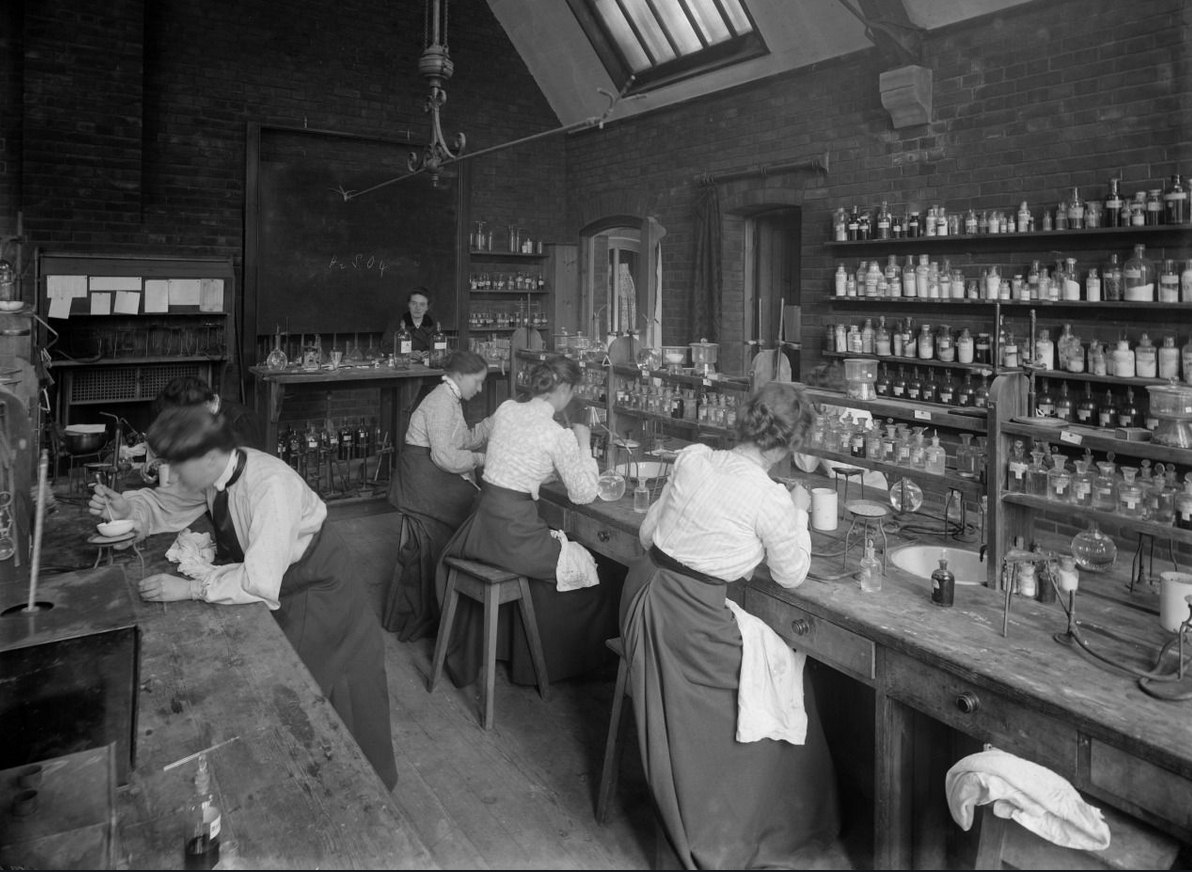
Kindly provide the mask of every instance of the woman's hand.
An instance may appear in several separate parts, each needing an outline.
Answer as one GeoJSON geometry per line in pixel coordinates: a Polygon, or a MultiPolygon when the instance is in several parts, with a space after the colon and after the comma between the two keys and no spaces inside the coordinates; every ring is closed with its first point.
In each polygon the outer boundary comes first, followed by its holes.
{"type": "Polygon", "coordinates": [[[158,573],[142,579],[139,583],[139,593],[144,600],[164,602],[186,600],[191,599],[191,579],[164,573],[158,573]]]}
{"type": "Polygon", "coordinates": [[[582,452],[590,453],[591,449],[591,430],[587,425],[579,423],[572,423],[571,428],[582,452]]]}
{"type": "Polygon", "coordinates": [[[789,490],[792,502],[797,509],[801,509],[810,512],[811,500],[810,495],[806,488],[801,484],[797,482],[791,486],[789,490]]]}
{"type": "Polygon", "coordinates": [[[132,506],[121,494],[97,482],[93,485],[94,491],[88,502],[88,511],[93,515],[110,517],[113,521],[132,517],[132,506]]]}

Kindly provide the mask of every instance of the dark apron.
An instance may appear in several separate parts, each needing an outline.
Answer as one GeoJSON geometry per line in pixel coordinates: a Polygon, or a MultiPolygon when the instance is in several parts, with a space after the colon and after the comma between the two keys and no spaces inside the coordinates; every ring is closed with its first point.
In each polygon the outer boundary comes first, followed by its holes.
{"type": "Polygon", "coordinates": [[[283,577],[279,595],[279,608],[271,613],[337,712],[389,790],[396,784],[397,774],[392,742],[382,632],[361,580],[345,571],[353,564],[340,534],[326,522],[314,536],[300,560],[290,566],[283,577]]]}

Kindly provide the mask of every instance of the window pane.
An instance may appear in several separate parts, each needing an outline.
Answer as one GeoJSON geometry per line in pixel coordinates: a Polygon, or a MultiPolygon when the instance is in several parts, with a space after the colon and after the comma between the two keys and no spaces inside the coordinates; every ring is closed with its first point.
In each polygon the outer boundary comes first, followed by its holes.
{"type": "Polygon", "coordinates": [[[696,20],[708,44],[715,44],[728,39],[731,35],[725,22],[714,6],[700,2],[689,2],[689,7],[693,16],[696,20]]]}
{"type": "Polygon", "coordinates": [[[637,73],[654,65],[646,54],[623,15],[615,0],[596,0],[595,9],[612,36],[631,70],[637,73]]]}
{"type": "Polygon", "coordinates": [[[753,28],[741,4],[740,0],[721,0],[726,15],[732,28],[737,35],[740,35],[752,32],[753,28]]]}
{"type": "Polygon", "coordinates": [[[704,45],[692,27],[691,23],[684,11],[682,3],[678,0],[656,0],[655,7],[658,13],[662,17],[664,25],[677,45],[680,56],[685,56],[704,49],[704,45]]]}
{"type": "Polygon", "coordinates": [[[651,55],[656,65],[672,60],[676,56],[652,11],[647,6],[643,0],[626,0],[625,7],[628,14],[637,28],[640,38],[644,41],[647,52],[651,55]]]}

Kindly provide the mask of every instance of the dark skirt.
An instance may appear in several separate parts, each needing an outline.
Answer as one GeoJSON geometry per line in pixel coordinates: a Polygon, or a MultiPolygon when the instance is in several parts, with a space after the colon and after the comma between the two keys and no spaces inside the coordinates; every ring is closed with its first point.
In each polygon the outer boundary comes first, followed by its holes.
{"type": "MultiPolygon", "coordinates": [[[[485,484],[476,512],[465,521],[443,553],[481,561],[528,577],[548,678],[552,682],[578,675],[607,663],[610,656],[604,641],[617,635],[617,609],[621,588],[620,577],[602,573],[600,585],[559,593],[554,580],[561,544],[550,535],[550,527],[539,517],[537,504],[528,494],[485,484]]],[[[483,662],[482,605],[461,596],[445,664],[455,685],[463,687],[477,680],[483,662]]],[[[500,606],[497,658],[510,661],[511,679],[516,684],[536,684],[536,678],[519,610],[514,602],[500,606]]],[[[447,566],[440,562],[436,579],[440,604],[446,587],[447,566]]]]}
{"type": "Polygon", "coordinates": [[[840,831],[835,771],[817,712],[809,671],[805,677],[805,705],[809,719],[806,743],[800,746],[771,739],[742,744],[735,739],[742,638],[734,617],[725,604],[726,584],[659,567],[648,555],[634,562],[626,579],[621,606],[621,633],[630,667],[631,691],[643,764],[655,804],[675,851],[688,868],[738,868],[791,865],[794,853],[802,847],[830,840],[840,831]]]}
{"type": "Polygon", "coordinates": [[[435,589],[435,570],[444,548],[451,537],[471,512],[479,495],[478,489],[459,475],[443,471],[432,462],[430,448],[404,445],[401,455],[399,472],[391,484],[390,501],[401,513],[399,550],[387,592],[382,621],[384,628],[396,633],[400,641],[412,641],[435,634],[440,615],[435,589]]]}
{"type": "Polygon", "coordinates": [[[289,567],[282,580],[279,597],[280,608],[272,613],[300,657],[388,789],[392,790],[398,780],[393,750],[382,631],[361,579],[344,570],[352,565],[341,535],[327,524],[315,536],[301,560],[289,567]]]}

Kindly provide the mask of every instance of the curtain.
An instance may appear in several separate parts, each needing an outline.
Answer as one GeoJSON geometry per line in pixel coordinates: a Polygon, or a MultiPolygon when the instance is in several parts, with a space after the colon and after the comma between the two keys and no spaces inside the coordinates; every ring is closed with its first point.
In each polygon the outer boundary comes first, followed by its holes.
{"type": "Polygon", "coordinates": [[[697,341],[705,337],[710,341],[718,341],[721,318],[721,217],[718,191],[715,185],[705,185],[702,190],[696,209],[696,241],[693,283],[693,312],[691,341],[697,341]]]}

